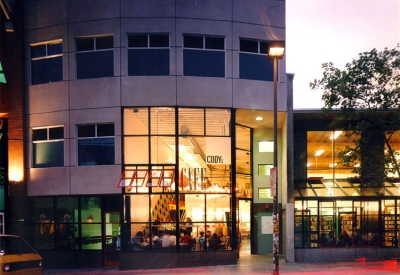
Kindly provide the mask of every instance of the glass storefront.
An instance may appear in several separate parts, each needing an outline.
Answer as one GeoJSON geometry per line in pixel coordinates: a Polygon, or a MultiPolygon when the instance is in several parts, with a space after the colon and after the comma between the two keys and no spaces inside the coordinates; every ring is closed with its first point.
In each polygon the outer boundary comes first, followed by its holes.
{"type": "Polygon", "coordinates": [[[397,244],[400,231],[400,199],[387,199],[381,198],[359,199],[355,200],[349,199],[335,199],[317,198],[319,199],[301,200],[296,200],[295,205],[295,248],[343,247],[397,247],[397,244]]]}
{"type": "MultiPolygon", "coordinates": [[[[396,177],[391,167],[386,167],[386,181],[379,184],[366,184],[360,177],[357,169],[361,164],[355,156],[353,162],[343,162],[344,157],[351,158],[354,151],[354,140],[359,137],[340,131],[307,131],[307,178],[295,180],[294,188],[295,194],[295,219],[294,223],[295,233],[295,248],[347,247],[397,247],[400,230],[400,187],[397,183],[396,177]]],[[[391,140],[391,148],[396,151],[400,150],[399,134],[395,133],[391,140]]],[[[389,149],[385,144],[385,155],[389,149]]]]}
{"type": "Polygon", "coordinates": [[[232,227],[232,194],[235,190],[232,185],[231,156],[232,129],[231,110],[227,109],[199,108],[181,108],[154,107],[150,108],[126,108],[123,112],[124,119],[123,130],[124,158],[124,169],[118,186],[125,189],[125,215],[130,235],[130,244],[127,248],[133,251],[161,250],[188,250],[231,249],[232,227]],[[215,246],[203,241],[207,234],[215,235],[221,241],[215,246]]]}
{"type": "MultiPolygon", "coordinates": [[[[32,218],[32,223],[35,224],[35,230],[33,235],[34,239],[34,248],[40,250],[98,250],[102,249],[102,219],[101,198],[92,196],[90,197],[38,197],[33,199],[34,207],[34,215],[32,218]]],[[[118,237],[115,234],[114,238],[118,237]]]]}

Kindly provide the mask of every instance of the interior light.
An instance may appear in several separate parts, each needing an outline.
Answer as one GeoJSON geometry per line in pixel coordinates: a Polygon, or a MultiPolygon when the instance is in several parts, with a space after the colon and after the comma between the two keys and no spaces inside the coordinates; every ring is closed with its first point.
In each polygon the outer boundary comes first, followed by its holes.
{"type": "Polygon", "coordinates": [[[325,151],[321,149],[322,150],[317,150],[315,154],[315,156],[318,156],[323,155],[321,154],[325,151]]]}
{"type": "Polygon", "coordinates": [[[263,120],[263,118],[261,117],[256,117],[256,120],[259,121],[263,120]]]}
{"type": "Polygon", "coordinates": [[[311,163],[307,163],[307,167],[310,167],[312,164],[311,163]]]}
{"type": "Polygon", "coordinates": [[[195,159],[195,158],[192,154],[188,153],[186,154],[185,155],[185,159],[188,161],[194,161],[195,159]]]}
{"type": "Polygon", "coordinates": [[[179,150],[180,152],[184,152],[188,151],[186,147],[187,146],[181,145],[179,145],[179,150]]]}

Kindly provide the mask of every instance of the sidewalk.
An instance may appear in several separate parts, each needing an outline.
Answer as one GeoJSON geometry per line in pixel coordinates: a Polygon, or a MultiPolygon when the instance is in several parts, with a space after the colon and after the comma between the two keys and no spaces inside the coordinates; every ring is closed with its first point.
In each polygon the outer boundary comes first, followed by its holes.
{"type": "Polygon", "coordinates": [[[98,269],[88,268],[82,269],[44,270],[43,274],[69,274],[73,275],[80,274],[92,274],[99,275],[106,274],[110,275],[127,274],[154,275],[163,275],[186,274],[195,275],[214,274],[212,275],[227,274],[231,275],[238,274],[303,274],[339,275],[366,274],[400,274],[400,267],[397,260],[375,261],[355,261],[331,263],[285,263],[285,259],[281,259],[279,269],[279,273],[273,273],[272,254],[270,255],[248,255],[240,258],[237,265],[213,266],[190,268],[151,270],[125,270],[121,271],[117,268],[108,268],[98,269]]]}

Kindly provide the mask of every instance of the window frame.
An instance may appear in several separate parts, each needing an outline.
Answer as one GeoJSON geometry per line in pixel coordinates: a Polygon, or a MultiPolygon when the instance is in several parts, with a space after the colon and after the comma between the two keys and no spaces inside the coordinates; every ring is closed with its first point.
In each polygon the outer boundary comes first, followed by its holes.
{"type": "MultiPolygon", "coordinates": [[[[63,42],[61,38],[56,40],[38,43],[30,44],[30,62],[31,60],[30,69],[31,69],[30,76],[30,81],[31,85],[36,85],[63,81],[63,51],[62,47],[63,42]],[[56,78],[56,80],[52,79],[47,79],[50,81],[46,82],[42,82],[38,81],[38,83],[34,82],[34,67],[33,65],[34,61],[43,61],[58,58],[61,57],[61,61],[60,74],[60,79],[56,78]],[[33,56],[33,52],[32,52],[35,47],[42,47],[40,46],[45,46],[45,54],[41,56],[33,56]],[[61,52],[54,54],[49,54],[49,46],[51,45],[55,45],[57,44],[61,44],[61,52]]],[[[53,67],[51,71],[55,71],[53,67]]]]}
{"type": "MultiPolygon", "coordinates": [[[[186,33],[188,34],[183,34],[183,56],[182,60],[183,64],[183,76],[206,77],[213,77],[226,78],[226,37],[221,35],[210,35],[192,34],[186,33]],[[202,43],[201,47],[197,47],[191,46],[186,44],[185,39],[190,37],[195,38],[202,38],[202,43]],[[207,45],[207,39],[218,39],[218,38],[223,40],[223,49],[216,47],[211,47],[207,45]],[[223,60],[223,68],[219,68],[217,61],[222,63],[222,62],[222,58],[223,60]],[[193,55],[197,50],[200,57],[198,57],[193,55]],[[206,69],[207,73],[203,73],[202,66],[206,69]],[[223,53],[223,59],[218,53],[223,53]],[[194,66],[198,69],[193,69],[194,66]],[[211,67],[214,70],[210,70],[211,67]],[[218,60],[219,57],[221,60],[218,60]]],[[[190,41],[186,42],[189,43],[190,41]]]]}
{"type": "Polygon", "coordinates": [[[114,76],[114,34],[104,34],[106,35],[89,36],[75,37],[75,46],[75,76],[77,80],[97,78],[110,77],[114,76]],[[83,41],[87,39],[88,43],[90,39],[93,39],[93,49],[78,49],[79,45],[78,46],[79,40],[83,41]],[[112,46],[105,48],[100,48],[99,44],[97,40],[102,38],[111,38],[112,42],[112,46]],[[79,60],[85,58],[85,53],[90,56],[86,56],[86,59],[90,59],[93,58],[94,60],[91,64],[91,68],[82,69],[80,69],[79,62],[89,62],[86,60],[79,60]],[[113,60],[105,60],[99,58],[98,56],[101,52],[106,53],[112,54],[112,58],[107,56],[105,57],[113,60]],[[112,66],[112,68],[105,67],[101,72],[95,69],[110,64],[104,64],[107,62],[111,62],[110,66],[112,66]],[[93,57],[89,55],[97,55],[93,57]]]}
{"type": "Polygon", "coordinates": [[[127,35],[127,66],[128,76],[170,76],[170,33],[131,33],[127,35]],[[142,45],[131,45],[130,37],[131,38],[135,36],[141,36],[146,37],[146,46],[142,45]],[[157,36],[162,36],[167,39],[167,43],[164,45],[152,45],[152,38],[155,38],[157,36]],[[154,61],[149,59],[145,60],[141,58],[146,58],[145,53],[152,53],[151,56],[157,55],[154,61]],[[139,52],[140,60],[136,60],[139,58],[134,56],[135,52],[139,52]],[[138,67],[134,66],[138,63],[138,67]]]}
{"type": "Polygon", "coordinates": [[[269,41],[254,39],[249,38],[239,37],[239,79],[253,80],[264,81],[273,81],[273,60],[268,57],[269,41]],[[242,46],[242,42],[257,43],[257,50],[247,50],[242,46]]]}
{"type": "MultiPolygon", "coordinates": [[[[77,137],[77,165],[80,166],[90,166],[107,165],[111,165],[115,164],[115,137],[116,139],[115,130],[115,123],[113,122],[104,122],[100,123],[90,123],[78,124],[76,125],[77,137]],[[114,142],[114,153],[110,159],[106,159],[108,163],[100,164],[95,163],[83,164],[84,163],[81,159],[80,152],[80,146],[84,146],[79,144],[81,140],[93,140],[95,140],[93,139],[100,140],[110,139],[112,138],[114,142]],[[80,136],[79,133],[79,127],[81,126],[94,126],[94,136],[80,136]],[[113,129],[113,135],[98,135],[99,129],[98,131],[98,126],[101,125],[111,125],[112,123],[113,129]]],[[[93,159],[97,159],[94,156],[93,159]]]]}
{"type": "Polygon", "coordinates": [[[65,128],[64,125],[54,125],[56,126],[40,127],[36,127],[31,129],[32,145],[32,168],[42,168],[59,167],[63,167],[64,165],[64,140],[65,142],[64,132],[65,128]],[[36,146],[33,144],[48,143],[53,143],[55,144],[57,142],[62,142],[62,151],[63,155],[62,158],[57,158],[62,160],[62,166],[61,164],[53,166],[46,166],[48,165],[43,166],[37,165],[35,159],[36,159],[35,154],[36,150],[36,146]],[[57,128],[62,128],[63,133],[63,138],[51,138],[50,128],[51,129],[55,129],[57,128]],[[46,138],[44,139],[35,139],[34,136],[34,131],[40,130],[44,130],[42,129],[46,129],[46,138]]]}

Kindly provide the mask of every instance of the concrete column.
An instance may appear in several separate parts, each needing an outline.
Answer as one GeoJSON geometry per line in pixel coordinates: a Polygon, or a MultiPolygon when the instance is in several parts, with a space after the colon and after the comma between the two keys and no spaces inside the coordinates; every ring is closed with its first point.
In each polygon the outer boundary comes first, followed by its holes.
{"type": "Polygon", "coordinates": [[[294,244],[294,168],[293,137],[294,133],[293,128],[293,82],[294,74],[287,74],[287,192],[286,217],[287,222],[285,235],[286,239],[286,262],[291,263],[295,261],[294,244]]]}

